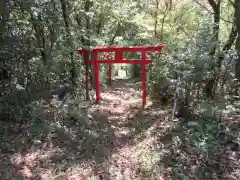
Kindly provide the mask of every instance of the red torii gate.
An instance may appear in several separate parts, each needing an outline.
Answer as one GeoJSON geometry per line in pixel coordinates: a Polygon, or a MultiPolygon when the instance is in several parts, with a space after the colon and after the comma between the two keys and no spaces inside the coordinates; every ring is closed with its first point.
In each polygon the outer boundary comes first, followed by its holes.
{"type": "Polygon", "coordinates": [[[109,64],[109,77],[111,80],[111,64],[116,63],[137,64],[142,64],[142,106],[146,105],[146,98],[147,94],[146,89],[146,64],[148,64],[152,63],[152,60],[148,59],[147,52],[161,52],[164,46],[165,45],[161,44],[157,46],[131,46],[127,47],[119,46],[98,46],[92,50],[93,56],[93,60],[90,60],[89,56],[91,52],[92,51],[85,49],[81,49],[77,52],[81,55],[87,55],[89,64],[93,63],[94,65],[94,70],[96,86],[96,101],[98,102],[100,99],[100,84],[99,67],[99,63],[109,64]],[[141,55],[141,60],[133,59],[124,59],[124,53],[126,52],[140,52],[142,56],[141,55]],[[104,52],[111,53],[115,53],[115,58],[112,60],[99,60],[98,55],[98,53],[102,53],[104,52]]]}

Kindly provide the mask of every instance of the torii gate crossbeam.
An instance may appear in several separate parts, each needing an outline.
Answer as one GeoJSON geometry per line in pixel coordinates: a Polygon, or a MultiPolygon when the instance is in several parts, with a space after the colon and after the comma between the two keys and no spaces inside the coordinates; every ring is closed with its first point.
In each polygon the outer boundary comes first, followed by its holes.
{"type": "Polygon", "coordinates": [[[88,56],[88,63],[94,65],[94,69],[96,88],[96,100],[97,102],[101,99],[100,94],[100,82],[99,67],[99,63],[108,64],[120,63],[131,64],[141,64],[142,66],[142,106],[146,105],[146,98],[147,94],[146,89],[146,64],[148,64],[152,63],[152,60],[148,59],[147,53],[150,52],[162,52],[160,51],[164,48],[163,44],[156,46],[131,46],[127,47],[119,46],[99,46],[95,48],[91,51],[90,50],[82,49],[78,50],[79,55],[87,54],[88,56]],[[102,53],[104,52],[112,52],[116,55],[115,56],[113,60],[99,60],[98,55],[98,53],[102,53]],[[141,54],[141,60],[129,59],[125,59],[124,57],[124,53],[126,52],[140,52],[141,54]],[[89,56],[91,52],[93,55],[93,60],[89,60],[89,56]]]}

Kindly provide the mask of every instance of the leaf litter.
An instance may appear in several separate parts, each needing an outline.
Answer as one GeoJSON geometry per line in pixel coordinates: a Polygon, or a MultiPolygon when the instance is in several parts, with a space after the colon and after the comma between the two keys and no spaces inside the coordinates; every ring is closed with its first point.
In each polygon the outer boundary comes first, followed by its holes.
{"type": "MultiPolygon", "coordinates": [[[[7,140],[0,145],[7,146],[15,152],[8,152],[1,147],[0,162],[1,179],[11,179],[14,177],[21,177],[25,179],[37,179],[41,180],[54,179],[65,179],[69,180],[80,179],[91,179],[97,176],[102,176],[104,180],[141,179],[179,179],[183,178],[194,179],[201,176],[206,177],[209,169],[209,179],[220,178],[216,175],[222,170],[222,178],[235,179],[239,178],[239,157],[240,155],[238,151],[227,151],[225,147],[221,147],[221,152],[214,154],[203,154],[193,145],[187,140],[190,132],[188,132],[178,125],[179,121],[175,122],[170,122],[168,117],[171,113],[160,105],[150,101],[145,109],[141,109],[141,95],[139,83],[124,81],[116,81],[111,90],[105,89],[101,94],[102,99],[100,104],[91,104],[86,110],[86,118],[89,125],[83,126],[74,124],[67,128],[68,132],[61,129],[53,129],[42,137],[33,141],[26,141],[19,143],[18,147],[11,147],[15,142],[20,140],[15,134],[8,134],[7,140]],[[173,132],[174,127],[178,127],[180,130],[173,132]]],[[[22,132],[28,132],[28,126],[20,128],[22,132]]],[[[23,134],[20,138],[24,138],[23,134]]]]}

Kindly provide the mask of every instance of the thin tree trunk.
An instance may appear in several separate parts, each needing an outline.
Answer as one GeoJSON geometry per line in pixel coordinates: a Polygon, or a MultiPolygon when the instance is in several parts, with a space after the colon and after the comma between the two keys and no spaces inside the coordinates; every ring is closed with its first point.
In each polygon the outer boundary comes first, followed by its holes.
{"type": "Polygon", "coordinates": [[[168,7],[170,6],[166,6],[162,20],[161,25],[161,40],[163,40],[164,28],[165,18],[166,20],[167,15],[167,11],[171,9],[172,6],[168,7]]]}
{"type": "MultiPolygon", "coordinates": [[[[90,99],[89,94],[89,78],[90,80],[89,72],[89,68],[88,59],[90,58],[90,54],[88,57],[84,57],[85,66],[85,70],[86,84],[85,83],[86,87],[85,86],[86,90],[86,100],[89,100],[90,99]]],[[[88,47],[89,49],[90,47],[90,21],[89,16],[85,16],[86,25],[86,29],[85,32],[87,33],[86,36],[88,38],[84,38],[84,45],[88,47]]],[[[91,1],[87,0],[85,2],[85,8],[84,6],[85,12],[86,13],[90,11],[90,2],[91,1]]]]}
{"type": "MultiPolygon", "coordinates": [[[[0,2],[0,18],[0,46],[3,45],[5,40],[4,40],[8,33],[8,30],[7,23],[10,17],[10,8],[7,0],[4,0],[0,2]]],[[[0,87],[2,88],[0,93],[0,97],[5,95],[3,90],[7,84],[5,80],[9,78],[9,71],[7,67],[6,66],[6,59],[4,58],[5,59],[1,59],[0,66],[0,87]]]]}
{"type": "Polygon", "coordinates": [[[212,47],[212,49],[210,53],[211,56],[215,55],[218,44],[219,35],[220,25],[220,0],[218,0],[217,4],[214,0],[208,0],[209,4],[212,6],[214,13],[214,18],[213,33],[213,37],[212,42],[214,43],[212,47]]]}
{"type": "MultiPolygon", "coordinates": [[[[237,34],[236,25],[234,24],[233,23],[231,31],[229,35],[228,41],[225,44],[222,49],[222,51],[219,55],[216,63],[216,67],[214,75],[215,83],[215,88],[213,89],[217,89],[217,88],[219,84],[221,69],[223,59],[224,61],[224,56],[227,51],[229,51],[233,44],[235,39],[236,39],[237,34]]],[[[225,82],[223,79],[221,86],[220,84],[220,91],[224,85],[224,81],[225,82]]],[[[235,24],[235,19],[234,22],[235,24]]],[[[225,72],[224,74],[226,74],[225,72]]]]}
{"type": "MultiPolygon", "coordinates": [[[[218,44],[219,33],[220,19],[220,0],[219,0],[216,2],[213,0],[208,0],[209,4],[212,6],[214,13],[214,19],[213,32],[213,36],[212,40],[213,44],[212,48],[210,52],[210,56],[213,58],[214,58],[218,44]]],[[[213,62],[210,70],[213,72],[213,77],[208,80],[205,87],[205,91],[207,98],[214,99],[215,95],[215,79],[216,75],[215,66],[213,62]]]]}
{"type": "Polygon", "coordinates": [[[69,17],[67,4],[66,0],[59,0],[61,1],[62,15],[64,21],[66,33],[66,37],[69,45],[70,45],[71,48],[70,53],[71,70],[71,80],[74,87],[75,85],[75,88],[77,84],[76,80],[77,82],[77,74],[74,60],[73,47],[72,39],[70,31],[70,21],[69,17]]]}
{"type": "Polygon", "coordinates": [[[110,40],[108,44],[109,46],[113,45],[114,42],[119,32],[121,27],[120,23],[118,23],[114,34],[110,40]]]}
{"type": "Polygon", "coordinates": [[[179,93],[180,79],[181,81],[180,74],[177,79],[177,80],[175,88],[174,99],[172,111],[172,115],[171,119],[173,122],[177,108],[177,102],[179,97],[179,93]]]}
{"type": "Polygon", "coordinates": [[[104,15],[102,14],[100,14],[99,17],[99,21],[97,25],[96,30],[97,35],[100,35],[101,34],[101,30],[104,24],[103,23],[103,19],[104,15]]]}
{"type": "Polygon", "coordinates": [[[7,31],[8,27],[7,29],[7,23],[10,17],[10,9],[9,5],[10,7],[8,0],[4,0],[0,1],[0,18],[1,16],[0,21],[0,40],[2,40],[7,31]]]}
{"type": "Polygon", "coordinates": [[[239,82],[240,80],[240,0],[236,0],[235,3],[235,11],[236,25],[237,33],[238,33],[236,41],[236,46],[235,46],[237,53],[238,56],[235,63],[235,75],[239,82]]]}
{"type": "MultiPolygon", "coordinates": [[[[86,24],[85,25],[84,32],[87,34],[82,34],[81,36],[81,40],[82,46],[86,49],[90,49],[90,33],[91,27],[90,19],[88,15],[86,15],[90,10],[91,2],[89,0],[85,0],[84,8],[85,14],[85,15],[84,19],[86,24]]],[[[90,54],[88,55],[84,55],[83,57],[83,61],[85,68],[85,92],[86,100],[88,100],[90,99],[89,92],[89,82],[91,81],[90,78],[90,65],[88,63],[89,58],[91,57],[90,54]]],[[[76,20],[79,26],[83,26],[81,17],[78,14],[76,17],[76,20]]],[[[100,29],[99,30],[100,32],[100,29]]]]}
{"type": "Polygon", "coordinates": [[[156,0],[156,5],[154,17],[155,18],[154,27],[154,40],[155,40],[157,36],[157,32],[158,20],[158,16],[159,4],[159,0],[156,0]]]}

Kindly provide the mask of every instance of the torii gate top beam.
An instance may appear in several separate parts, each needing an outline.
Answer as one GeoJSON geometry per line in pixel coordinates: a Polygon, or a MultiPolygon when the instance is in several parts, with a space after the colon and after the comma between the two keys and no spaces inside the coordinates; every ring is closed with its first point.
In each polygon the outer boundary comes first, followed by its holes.
{"type": "MultiPolygon", "coordinates": [[[[92,52],[120,52],[118,51],[125,52],[141,52],[145,51],[146,52],[150,52],[161,51],[165,45],[161,44],[157,46],[98,46],[93,49],[92,52]]],[[[90,50],[84,49],[80,49],[77,51],[81,54],[85,53],[89,53],[92,51],[90,50]]]]}
{"type": "Polygon", "coordinates": [[[82,55],[87,55],[88,57],[88,64],[93,63],[94,65],[94,70],[96,82],[96,101],[100,101],[100,86],[99,67],[99,63],[109,64],[116,63],[121,63],[138,64],[142,64],[142,99],[143,107],[146,103],[146,64],[148,64],[152,62],[152,61],[147,58],[147,52],[160,52],[165,46],[161,44],[157,46],[131,46],[125,47],[127,46],[98,46],[96,47],[92,50],[82,49],[78,50],[78,53],[82,55]],[[138,61],[131,59],[125,59],[124,57],[124,53],[127,52],[140,52],[142,56],[140,61],[138,61]],[[114,52],[114,59],[112,60],[99,60],[98,56],[99,55],[97,54],[102,52],[114,52]],[[90,53],[93,53],[93,60],[90,60],[89,57],[90,53]]]}

